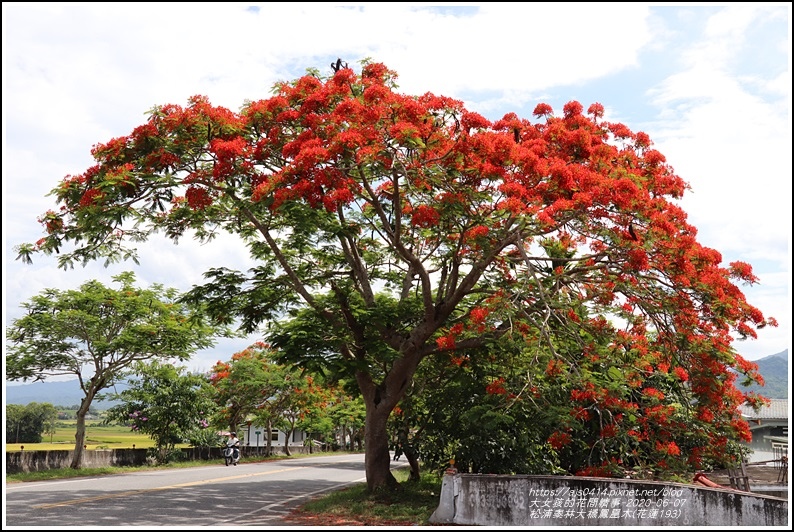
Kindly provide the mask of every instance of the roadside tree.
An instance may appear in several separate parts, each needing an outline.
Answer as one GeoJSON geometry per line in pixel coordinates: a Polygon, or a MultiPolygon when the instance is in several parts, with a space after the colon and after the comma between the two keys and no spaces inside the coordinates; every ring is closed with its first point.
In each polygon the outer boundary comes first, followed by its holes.
{"type": "Polygon", "coordinates": [[[85,419],[97,394],[112,387],[136,362],[148,360],[188,359],[193,352],[214,345],[213,336],[225,329],[202,323],[201,313],[177,301],[178,291],[156,284],[147,289],[136,288],[133,272],[125,272],[112,278],[119,285],[118,289],[109,288],[95,280],[84,283],[76,290],[47,289],[22,305],[27,314],[13,321],[7,332],[6,379],[14,381],[43,381],[52,376],[75,376],[84,396],[76,413],[75,449],[70,468],[80,468],[85,441],[85,419]]]}
{"type": "Polygon", "coordinates": [[[129,378],[129,387],[118,394],[113,394],[112,399],[122,401],[107,411],[106,422],[130,427],[134,431],[149,435],[156,445],[150,451],[153,459],[160,463],[166,463],[182,456],[176,446],[191,439],[202,439],[198,435],[203,432],[210,433],[215,432],[208,421],[216,408],[214,400],[215,392],[203,375],[185,374],[185,368],[154,360],[147,363],[138,362],[133,369],[135,376],[129,378]]]}
{"type": "Polygon", "coordinates": [[[313,452],[313,448],[316,444],[326,448],[335,444],[341,428],[337,422],[343,412],[349,412],[348,398],[339,385],[331,383],[320,375],[304,375],[305,388],[300,393],[302,406],[297,427],[307,433],[309,438],[309,453],[313,452]]]}
{"type": "Polygon", "coordinates": [[[345,383],[338,383],[338,385],[332,389],[332,394],[327,403],[327,411],[340,438],[339,443],[342,449],[353,449],[352,443],[354,434],[360,429],[364,427],[365,419],[365,405],[357,390],[355,394],[347,392],[345,383]]]}
{"type": "Polygon", "coordinates": [[[56,407],[49,403],[42,403],[32,402],[25,405],[9,404],[5,406],[5,429],[6,433],[5,444],[18,443],[41,443],[43,434],[53,434],[58,413],[56,407]]]}
{"type": "Polygon", "coordinates": [[[266,428],[265,441],[267,455],[271,454],[273,422],[279,418],[279,409],[284,408],[286,391],[293,388],[292,381],[297,380],[300,372],[274,362],[272,349],[263,342],[258,342],[235,354],[226,362],[218,361],[210,372],[209,381],[216,391],[215,399],[218,409],[215,418],[215,424],[228,427],[230,431],[238,431],[242,424],[250,421],[266,428]]]}
{"type": "Polygon", "coordinates": [[[755,328],[776,324],[748,302],[736,282],[757,283],[751,267],[742,261],[723,265],[720,253],[700,245],[684,211],[676,204],[688,188],[645,134],[603,119],[603,105],[568,102],[557,117],[547,103],[534,108],[535,123],[511,112],[495,122],[465,108],[461,101],[428,93],[416,96],[398,93],[395,73],[382,64],[364,61],[360,73],[342,67],[327,77],[316,71],[276,86],[272,98],[247,102],[239,113],[211,105],[205,96],[191,98],[187,107],[170,104],[153,108],[145,124],[92,150],[97,164],[79,175],[67,177],[52,191],[60,205],[40,218],[47,233],[38,243],[18,245],[19,258],[29,262],[35,253],[58,253],[61,267],[102,258],[113,261],[134,257],[133,245],[162,230],[175,241],[187,233],[207,242],[223,230],[240,236],[260,265],[244,273],[221,264],[206,273],[207,284],[193,288],[186,300],[206,303],[217,320],[231,325],[237,318],[246,332],[268,324],[273,346],[287,359],[305,366],[329,367],[358,383],[365,403],[366,476],[369,490],[396,486],[390,468],[388,421],[422,361],[432,355],[488,352],[481,349],[508,335],[528,350],[576,372],[577,359],[565,358],[574,348],[584,354],[590,349],[580,331],[602,331],[613,339],[599,355],[619,366],[628,350],[638,361],[684,367],[700,407],[732,422],[715,427],[715,433],[742,431],[734,389],[724,378],[733,369],[754,379],[753,368],[730,347],[734,337],[756,337],[755,328]],[[718,389],[729,393],[731,401],[719,400],[718,389]]]}
{"type": "Polygon", "coordinates": [[[284,386],[268,405],[268,409],[273,419],[273,425],[285,434],[284,453],[289,456],[291,452],[289,448],[289,442],[292,436],[298,429],[312,429],[311,414],[323,397],[323,391],[315,383],[314,376],[301,372],[290,377],[284,386]]]}

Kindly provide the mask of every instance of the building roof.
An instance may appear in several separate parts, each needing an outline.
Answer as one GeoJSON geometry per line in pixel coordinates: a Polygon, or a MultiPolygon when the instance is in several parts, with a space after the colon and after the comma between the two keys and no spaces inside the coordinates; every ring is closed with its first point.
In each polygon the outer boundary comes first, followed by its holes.
{"type": "Polygon", "coordinates": [[[741,416],[751,419],[788,419],[788,399],[770,399],[771,402],[769,406],[761,406],[757,412],[752,406],[744,405],[740,406],[741,416]]]}

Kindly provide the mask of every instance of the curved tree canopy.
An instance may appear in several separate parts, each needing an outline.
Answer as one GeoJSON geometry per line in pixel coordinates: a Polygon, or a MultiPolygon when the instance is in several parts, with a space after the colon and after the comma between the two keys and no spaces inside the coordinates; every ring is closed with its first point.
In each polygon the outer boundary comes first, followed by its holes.
{"type": "MultiPolygon", "coordinates": [[[[272,344],[293,360],[327,366],[355,375],[367,405],[367,475],[370,488],[391,484],[385,424],[423,358],[440,352],[456,358],[508,337],[521,350],[542,353],[570,369],[583,353],[619,363],[627,352],[641,368],[664,364],[691,370],[686,386],[699,406],[733,419],[741,395],[727,394],[723,377],[733,368],[748,374],[754,369],[730,347],[735,336],[755,337],[755,328],[775,323],[747,302],[737,283],[758,281],[747,263],[722,264],[721,254],[700,244],[685,212],[676,204],[688,188],[645,134],[603,119],[603,106],[568,102],[558,117],[547,104],[536,105],[533,121],[510,113],[494,122],[466,109],[461,101],[432,94],[408,95],[397,92],[396,74],[382,64],[363,61],[361,73],[342,67],[326,78],[315,70],[296,80],[277,84],[272,97],[247,102],[238,113],[212,104],[203,96],[192,97],[186,107],[170,104],[151,109],[148,120],[128,134],[94,146],[95,167],[65,179],[52,191],[60,207],[41,216],[47,234],[36,243],[18,246],[21,259],[58,252],[61,267],[102,258],[111,261],[134,257],[132,245],[161,230],[175,241],[187,233],[205,241],[224,231],[242,237],[259,266],[248,272],[233,271],[220,264],[190,296],[207,302],[218,320],[241,319],[246,331],[291,312],[292,320],[272,329],[272,344]]],[[[642,386],[641,370],[631,385],[642,386]]]]}
{"type": "Polygon", "coordinates": [[[225,334],[225,328],[207,324],[201,311],[177,301],[179,294],[175,289],[155,284],[146,289],[135,287],[135,273],[127,271],[113,277],[119,289],[107,287],[95,280],[87,281],[75,290],[46,289],[23,304],[26,314],[13,322],[7,330],[6,378],[10,380],[43,380],[55,376],[75,376],[84,395],[77,416],[76,446],[71,467],[79,469],[85,434],[85,417],[96,395],[111,387],[139,362],[157,360],[187,360],[195,351],[215,345],[214,335],[225,334]]]}

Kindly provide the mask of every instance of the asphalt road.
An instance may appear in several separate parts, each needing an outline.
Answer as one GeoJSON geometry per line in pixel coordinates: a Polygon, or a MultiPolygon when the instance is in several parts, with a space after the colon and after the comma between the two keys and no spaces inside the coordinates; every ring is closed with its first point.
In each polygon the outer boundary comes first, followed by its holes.
{"type": "MultiPolygon", "coordinates": [[[[282,527],[293,525],[283,520],[285,515],[311,498],[365,480],[364,454],[344,454],[225,466],[222,462],[201,467],[146,471],[117,475],[5,485],[4,528],[53,528],[78,527],[91,529],[125,527],[236,527],[241,526],[282,527]]],[[[393,462],[393,467],[405,466],[404,462],[393,462]]]]}

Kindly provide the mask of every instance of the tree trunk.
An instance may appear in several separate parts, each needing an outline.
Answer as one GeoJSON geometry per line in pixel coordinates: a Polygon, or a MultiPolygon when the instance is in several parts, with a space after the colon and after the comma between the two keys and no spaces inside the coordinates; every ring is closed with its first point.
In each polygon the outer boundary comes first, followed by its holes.
{"type": "Polygon", "coordinates": [[[404,395],[416,369],[420,358],[404,356],[396,361],[389,372],[381,382],[376,384],[370,373],[363,371],[356,372],[356,379],[363,396],[366,410],[364,433],[365,461],[367,488],[369,492],[396,489],[399,484],[391,472],[391,461],[387,423],[393,409],[404,395]]]}
{"type": "Polygon", "coordinates": [[[420,470],[419,463],[418,459],[411,446],[407,446],[403,448],[403,453],[407,459],[409,463],[410,467],[410,473],[409,480],[414,481],[420,481],[420,470]]]}
{"type": "Polygon", "coordinates": [[[389,451],[389,441],[387,429],[387,421],[392,410],[367,403],[366,408],[365,435],[364,439],[365,447],[365,463],[367,487],[370,492],[385,489],[391,490],[398,486],[398,482],[391,472],[391,459],[389,451]]]}
{"type": "Polygon", "coordinates": [[[293,430],[289,430],[288,432],[285,432],[285,438],[284,451],[287,456],[291,456],[291,454],[289,448],[289,440],[292,434],[293,430]]]}
{"type": "Polygon", "coordinates": [[[357,450],[361,450],[360,446],[357,443],[357,431],[349,428],[348,437],[350,444],[350,450],[353,451],[357,450]]]}
{"type": "Polygon", "coordinates": [[[267,422],[266,437],[267,440],[266,445],[266,456],[271,456],[272,452],[272,422],[269,418],[267,422]]]}
{"type": "Polygon", "coordinates": [[[75,446],[72,461],[69,468],[76,469],[80,469],[83,456],[83,452],[85,443],[85,435],[86,431],[85,426],[85,418],[89,411],[91,402],[94,394],[90,394],[84,397],[79,408],[76,413],[76,421],[75,446]]]}

